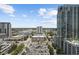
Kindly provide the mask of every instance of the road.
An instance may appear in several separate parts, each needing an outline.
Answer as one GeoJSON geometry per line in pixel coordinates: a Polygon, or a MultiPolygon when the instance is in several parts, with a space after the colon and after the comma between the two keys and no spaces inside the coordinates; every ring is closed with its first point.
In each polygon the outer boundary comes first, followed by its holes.
{"type": "MultiPolygon", "coordinates": [[[[26,52],[26,47],[30,48],[29,47],[31,43],[31,40],[30,35],[26,41],[22,41],[23,44],[24,42],[25,48],[24,46],[23,51],[18,54],[19,55],[20,55],[24,52],[26,52]]],[[[21,42],[20,41],[20,43],[21,43],[21,42]]]]}

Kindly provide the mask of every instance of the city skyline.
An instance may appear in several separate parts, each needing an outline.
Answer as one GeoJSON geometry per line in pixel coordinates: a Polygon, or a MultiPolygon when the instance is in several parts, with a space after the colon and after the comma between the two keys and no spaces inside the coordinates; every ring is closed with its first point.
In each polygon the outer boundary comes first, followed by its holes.
{"type": "Polygon", "coordinates": [[[27,28],[41,26],[48,28],[57,28],[57,10],[58,6],[61,6],[57,4],[10,4],[12,5],[8,4],[10,5],[3,4],[5,5],[1,4],[0,5],[0,14],[1,18],[0,16],[0,22],[10,22],[11,23],[13,28],[27,28]]]}
{"type": "Polygon", "coordinates": [[[79,30],[79,16],[78,18],[79,14],[79,5],[71,5],[67,4],[61,5],[45,5],[33,4],[33,5],[31,4],[27,5],[23,4],[17,5],[13,4],[15,5],[7,5],[4,4],[0,5],[0,9],[1,13],[0,14],[2,17],[0,18],[4,19],[0,21],[0,55],[8,55],[6,54],[15,55],[79,55],[79,32],[78,34],[79,30]],[[45,24],[49,26],[47,26],[43,25],[45,24]],[[15,28],[11,27],[14,26],[15,28]],[[31,27],[31,28],[28,27],[32,26],[31,27]],[[51,7],[53,8],[50,8],[51,7]],[[13,20],[15,21],[12,21],[13,20]],[[35,27],[37,28],[34,28],[35,27]],[[48,28],[45,28],[46,27],[48,28]]]}

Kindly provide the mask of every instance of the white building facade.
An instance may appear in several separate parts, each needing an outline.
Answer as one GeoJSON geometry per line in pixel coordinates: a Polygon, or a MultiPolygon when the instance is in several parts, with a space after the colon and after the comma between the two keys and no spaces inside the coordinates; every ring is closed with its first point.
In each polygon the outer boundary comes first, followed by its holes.
{"type": "Polygon", "coordinates": [[[73,40],[74,41],[65,40],[64,43],[64,50],[65,54],[70,55],[78,55],[79,53],[79,41],[73,40]]]}

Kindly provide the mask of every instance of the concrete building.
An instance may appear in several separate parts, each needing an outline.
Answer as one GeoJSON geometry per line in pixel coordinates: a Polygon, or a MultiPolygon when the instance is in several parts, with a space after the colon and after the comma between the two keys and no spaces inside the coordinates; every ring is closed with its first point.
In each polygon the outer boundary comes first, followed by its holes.
{"type": "Polygon", "coordinates": [[[0,22],[0,38],[7,38],[12,36],[11,29],[11,24],[8,22],[0,22]]]}
{"type": "Polygon", "coordinates": [[[43,28],[40,26],[38,27],[37,28],[37,33],[35,33],[32,37],[32,41],[36,41],[34,42],[38,41],[36,42],[41,41],[39,42],[46,40],[46,36],[43,32],[43,28]]]}
{"type": "Polygon", "coordinates": [[[24,41],[24,37],[26,36],[23,35],[15,35],[17,36],[13,36],[9,38],[5,38],[4,40],[7,41],[24,41]]]}
{"type": "Polygon", "coordinates": [[[75,55],[79,54],[79,41],[78,40],[74,40],[68,41],[70,40],[65,40],[64,43],[64,48],[65,54],[70,55],[75,55]]]}
{"type": "Polygon", "coordinates": [[[42,26],[38,26],[37,29],[36,29],[38,34],[42,34],[43,33],[43,29],[42,26]]]}
{"type": "MultiPolygon", "coordinates": [[[[75,40],[77,39],[78,41],[79,37],[79,16],[78,18],[79,14],[79,5],[64,5],[59,7],[58,8],[57,21],[57,36],[56,45],[60,48],[64,50],[64,47],[65,45],[66,47],[66,43],[64,46],[64,41],[65,40],[70,40],[68,41],[72,40],[70,41],[75,40]]],[[[67,46],[72,46],[70,44],[67,46]]],[[[66,50],[67,50],[67,49],[66,48],[66,50]]],[[[69,53],[70,52],[68,52],[68,53],[69,53]]],[[[64,52],[65,52],[65,51],[64,51],[64,52]]],[[[67,53],[67,52],[66,52],[66,53],[67,53]]]]}
{"type": "Polygon", "coordinates": [[[0,54],[3,55],[8,54],[8,52],[11,48],[12,47],[12,43],[3,42],[1,45],[0,54]]]}
{"type": "Polygon", "coordinates": [[[46,36],[42,34],[43,35],[39,34],[35,34],[37,35],[32,36],[32,41],[34,42],[35,41],[39,42],[40,40],[42,42],[46,40],[46,36]]]}

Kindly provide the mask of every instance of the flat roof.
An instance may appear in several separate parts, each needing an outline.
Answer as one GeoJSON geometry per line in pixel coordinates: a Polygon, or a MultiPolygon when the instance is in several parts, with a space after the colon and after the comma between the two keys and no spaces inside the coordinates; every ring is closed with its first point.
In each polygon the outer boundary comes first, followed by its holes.
{"type": "Polygon", "coordinates": [[[46,37],[46,35],[42,34],[37,34],[33,36],[31,37],[46,37]]]}
{"type": "Polygon", "coordinates": [[[79,40],[70,40],[72,41],[66,40],[68,42],[74,45],[79,45],[79,40]]]}
{"type": "Polygon", "coordinates": [[[20,39],[24,37],[23,35],[16,35],[18,36],[13,36],[9,38],[4,38],[7,39],[20,39]]]}
{"type": "Polygon", "coordinates": [[[31,36],[34,37],[47,37],[45,36],[31,36]]]}
{"type": "Polygon", "coordinates": [[[1,23],[11,23],[9,22],[0,22],[1,23]]]}

